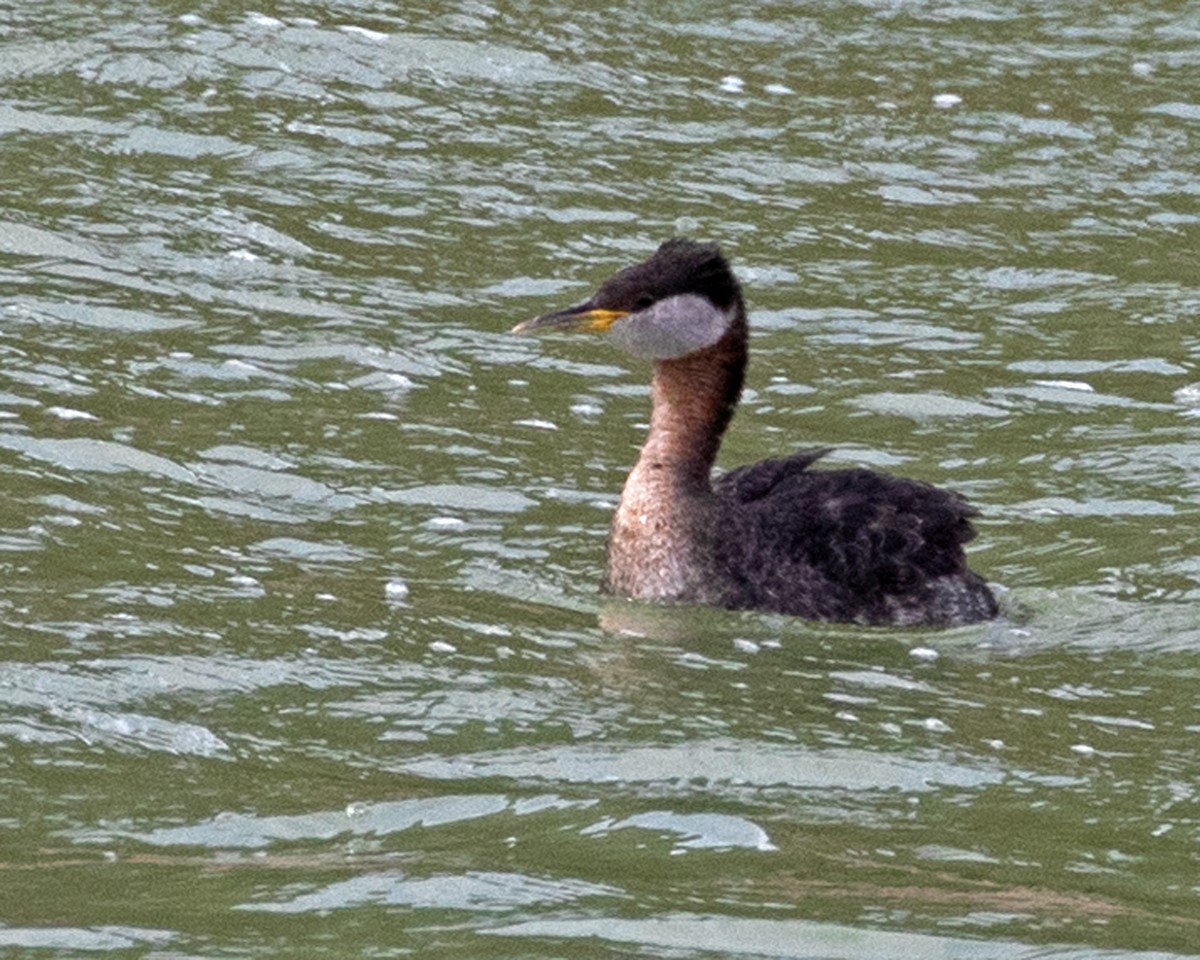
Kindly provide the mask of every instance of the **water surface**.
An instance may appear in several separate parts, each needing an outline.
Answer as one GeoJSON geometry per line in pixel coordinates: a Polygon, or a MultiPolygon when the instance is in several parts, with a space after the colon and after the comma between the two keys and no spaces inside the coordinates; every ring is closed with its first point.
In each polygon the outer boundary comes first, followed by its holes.
{"type": "Polygon", "coordinates": [[[895,3],[587,8],[578,4],[274,5],[252,14],[223,5],[50,2],[0,13],[0,873],[0,945],[24,956],[837,957],[1140,958],[1200,955],[1198,769],[1200,379],[1197,375],[1197,15],[1190,7],[895,3]],[[971,563],[1004,593],[1005,618],[948,633],[865,630],[748,613],[640,609],[596,595],[609,513],[647,422],[647,369],[601,342],[507,338],[516,320],[583,298],[597,282],[677,232],[721,241],[746,285],[754,332],[748,390],[721,455],[725,465],[826,445],[835,464],[868,464],[964,491],[983,511],[971,563]]]}

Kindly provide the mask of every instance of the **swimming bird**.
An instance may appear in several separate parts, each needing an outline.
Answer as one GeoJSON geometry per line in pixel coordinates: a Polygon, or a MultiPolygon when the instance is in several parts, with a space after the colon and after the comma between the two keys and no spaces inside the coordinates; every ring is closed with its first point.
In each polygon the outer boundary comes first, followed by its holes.
{"type": "Polygon", "coordinates": [[[719,445],[741,395],[748,358],[748,325],[740,286],[718,245],[679,237],[663,243],[652,256],[613,275],[588,301],[517,324],[515,333],[575,330],[602,332],[635,355],[654,361],[649,433],[625,485],[612,522],[603,591],[630,598],[782,612],[816,620],[881,625],[946,626],[990,619],[998,613],[995,598],[984,580],[968,568],[963,547],[975,535],[970,520],[977,513],[959,494],[921,482],[865,469],[811,469],[828,450],[805,451],[712,475],[719,445]]]}

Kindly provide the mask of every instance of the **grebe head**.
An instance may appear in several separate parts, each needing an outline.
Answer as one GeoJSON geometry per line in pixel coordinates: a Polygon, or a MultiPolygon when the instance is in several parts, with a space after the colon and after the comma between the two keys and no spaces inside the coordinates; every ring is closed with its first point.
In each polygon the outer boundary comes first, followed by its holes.
{"type": "Polygon", "coordinates": [[[591,299],[570,308],[545,314],[517,325],[512,332],[523,333],[556,330],[581,330],[607,333],[612,340],[635,355],[654,360],[667,360],[691,354],[719,342],[738,321],[745,321],[740,288],[718,246],[677,237],[662,244],[649,259],[623,269],[605,282],[591,299]]]}

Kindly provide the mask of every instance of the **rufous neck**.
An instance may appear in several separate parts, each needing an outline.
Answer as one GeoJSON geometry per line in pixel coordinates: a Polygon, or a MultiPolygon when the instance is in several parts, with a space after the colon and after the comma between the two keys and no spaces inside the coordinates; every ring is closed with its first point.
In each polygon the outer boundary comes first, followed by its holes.
{"type": "Polygon", "coordinates": [[[652,412],[649,433],[638,462],[638,468],[666,471],[669,477],[681,484],[708,486],[710,472],[715,462],[723,433],[728,425],[741,392],[746,359],[744,322],[716,344],[696,353],[679,358],[657,362],[651,390],[652,412]]]}

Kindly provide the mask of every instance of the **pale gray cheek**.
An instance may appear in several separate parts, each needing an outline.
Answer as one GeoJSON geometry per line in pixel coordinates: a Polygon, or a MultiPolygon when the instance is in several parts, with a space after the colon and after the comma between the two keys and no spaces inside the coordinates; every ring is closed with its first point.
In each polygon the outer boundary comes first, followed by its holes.
{"type": "Polygon", "coordinates": [[[681,341],[687,344],[690,351],[698,350],[713,344],[728,330],[732,314],[718,309],[707,299],[696,295],[686,294],[662,301],[653,308],[656,325],[674,331],[681,341]]]}
{"type": "Polygon", "coordinates": [[[643,314],[616,321],[610,329],[609,336],[614,343],[638,357],[657,360],[673,359],[691,352],[696,348],[674,328],[661,326],[643,314]]]}
{"type": "Polygon", "coordinates": [[[617,321],[610,330],[610,337],[618,344],[636,355],[657,360],[672,359],[700,350],[718,341],[728,328],[733,315],[731,311],[721,311],[705,298],[689,293],[657,302],[649,309],[617,321]]]}

